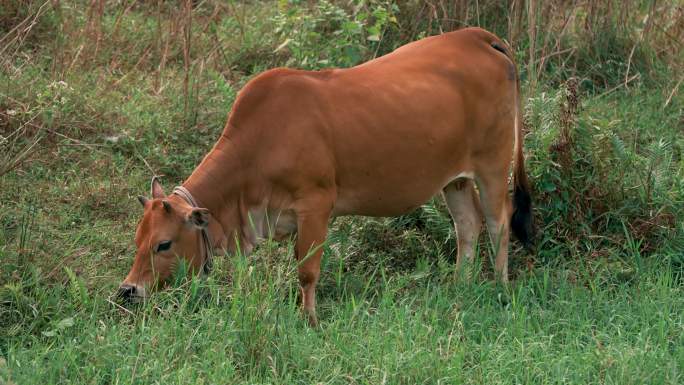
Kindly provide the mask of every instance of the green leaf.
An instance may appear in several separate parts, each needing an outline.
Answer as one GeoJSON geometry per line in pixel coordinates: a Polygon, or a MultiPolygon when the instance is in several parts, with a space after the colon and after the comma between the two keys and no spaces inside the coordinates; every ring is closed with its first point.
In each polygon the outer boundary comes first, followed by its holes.
{"type": "Polygon", "coordinates": [[[74,321],[73,317],[70,317],[63,319],[56,324],[54,329],[47,331],[43,331],[42,334],[47,337],[55,337],[58,333],[60,331],[68,328],[73,326],[74,325],[74,321]]]}
{"type": "Polygon", "coordinates": [[[56,326],[58,330],[62,330],[72,326],[74,325],[74,321],[73,317],[69,317],[60,321],[56,326]]]}

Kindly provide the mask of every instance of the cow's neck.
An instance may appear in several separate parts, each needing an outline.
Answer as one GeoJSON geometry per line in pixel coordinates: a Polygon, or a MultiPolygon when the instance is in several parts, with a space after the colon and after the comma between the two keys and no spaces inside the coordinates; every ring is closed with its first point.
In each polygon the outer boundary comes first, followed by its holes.
{"type": "Polygon", "coordinates": [[[237,146],[225,136],[221,136],[213,148],[185,182],[183,186],[191,192],[197,201],[211,212],[214,223],[210,223],[209,228],[215,247],[234,251],[239,244],[244,252],[245,245],[243,230],[246,226],[246,208],[244,200],[244,190],[246,170],[242,163],[242,158],[237,146]]]}

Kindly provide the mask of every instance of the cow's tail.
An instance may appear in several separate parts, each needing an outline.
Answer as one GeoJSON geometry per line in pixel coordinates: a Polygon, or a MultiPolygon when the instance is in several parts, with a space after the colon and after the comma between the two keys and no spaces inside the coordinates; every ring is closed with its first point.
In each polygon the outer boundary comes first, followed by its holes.
{"type": "Polygon", "coordinates": [[[531,198],[531,191],[524,165],[522,121],[521,112],[519,80],[516,73],[516,102],[515,131],[515,156],[513,172],[513,210],[510,223],[512,231],[516,237],[526,248],[531,249],[534,235],[534,229],[531,198]]]}
{"type": "Polygon", "coordinates": [[[505,54],[511,60],[515,77],[515,116],[514,125],[515,135],[513,177],[513,209],[511,217],[510,224],[513,233],[520,242],[528,249],[532,249],[534,234],[534,226],[533,221],[531,191],[524,165],[522,121],[522,113],[520,91],[520,83],[516,65],[511,50],[504,47],[503,43],[497,41],[490,44],[493,48],[505,54]]]}

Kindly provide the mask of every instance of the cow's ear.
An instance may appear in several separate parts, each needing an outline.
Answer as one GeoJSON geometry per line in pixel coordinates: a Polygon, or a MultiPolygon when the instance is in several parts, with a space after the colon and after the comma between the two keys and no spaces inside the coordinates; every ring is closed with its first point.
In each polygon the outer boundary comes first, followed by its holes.
{"type": "Polygon", "coordinates": [[[156,199],[165,198],[166,196],[157,176],[154,176],[151,181],[151,194],[154,199],[156,199]]]}
{"type": "Polygon", "coordinates": [[[206,228],[209,223],[210,213],[208,209],[202,208],[193,208],[187,215],[186,219],[188,223],[198,228],[206,228]]]}
{"type": "Polygon", "coordinates": [[[141,204],[144,207],[148,201],[148,198],[145,197],[141,195],[140,194],[137,198],[138,200],[141,204]]]}

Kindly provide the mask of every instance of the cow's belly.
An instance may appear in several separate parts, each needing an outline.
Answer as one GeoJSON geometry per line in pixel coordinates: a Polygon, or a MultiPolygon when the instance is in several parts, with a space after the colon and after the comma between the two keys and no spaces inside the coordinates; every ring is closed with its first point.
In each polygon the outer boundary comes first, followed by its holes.
{"type": "Polygon", "coordinates": [[[365,140],[351,140],[345,143],[337,142],[336,163],[337,200],[334,212],[339,215],[352,214],[374,216],[395,216],[409,212],[423,204],[436,194],[452,180],[462,173],[472,173],[470,150],[463,127],[457,123],[451,126],[437,124],[426,126],[413,125],[401,127],[398,122],[391,122],[382,130],[360,130],[346,138],[361,138],[365,140]]]}
{"type": "Polygon", "coordinates": [[[472,172],[458,162],[448,165],[443,164],[421,167],[398,167],[392,172],[387,171],[385,167],[378,167],[374,170],[367,170],[345,177],[337,187],[337,198],[333,213],[335,215],[395,216],[405,214],[412,211],[429,200],[451,181],[463,177],[472,177],[472,172]]]}
{"type": "Polygon", "coordinates": [[[419,191],[413,191],[410,197],[392,195],[392,191],[385,190],[371,191],[345,191],[338,195],[333,212],[333,216],[354,215],[385,217],[403,215],[414,210],[439,192],[441,188],[428,189],[424,188],[419,191]]]}

